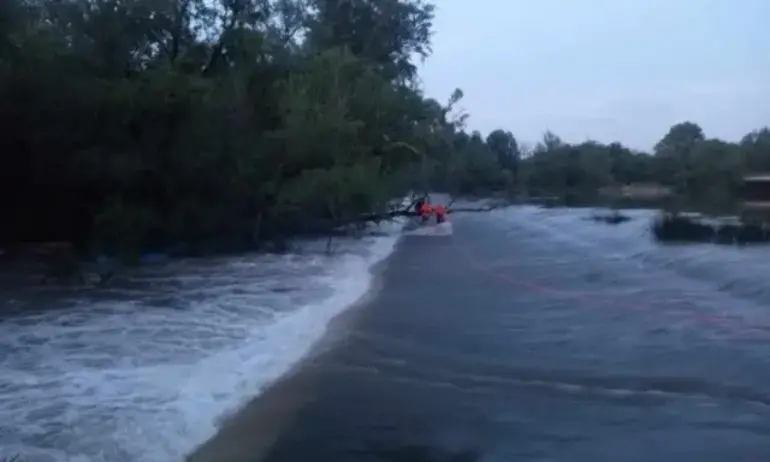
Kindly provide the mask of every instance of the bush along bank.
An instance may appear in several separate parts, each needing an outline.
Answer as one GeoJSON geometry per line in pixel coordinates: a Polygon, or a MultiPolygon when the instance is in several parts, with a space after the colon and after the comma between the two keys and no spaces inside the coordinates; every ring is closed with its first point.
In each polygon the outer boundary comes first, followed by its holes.
{"type": "Polygon", "coordinates": [[[669,242],[700,242],[730,245],[735,244],[742,244],[770,242],[770,229],[767,225],[756,223],[746,223],[735,217],[709,218],[698,214],[676,213],[661,213],[653,222],[651,229],[655,238],[660,241],[669,242]]]}

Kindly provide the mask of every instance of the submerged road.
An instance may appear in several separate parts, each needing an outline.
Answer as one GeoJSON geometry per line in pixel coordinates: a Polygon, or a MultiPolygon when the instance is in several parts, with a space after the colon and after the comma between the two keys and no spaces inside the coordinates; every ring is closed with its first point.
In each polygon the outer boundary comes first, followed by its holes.
{"type": "Polygon", "coordinates": [[[453,235],[444,237],[408,236],[389,262],[379,295],[350,322],[345,341],[307,366],[304,399],[266,456],[270,462],[325,461],[611,461],[762,461],[770,456],[770,285],[766,281],[770,263],[767,249],[702,246],[663,246],[652,242],[646,230],[650,214],[636,211],[633,221],[613,227],[585,220],[590,211],[524,208],[453,217],[453,235]]]}

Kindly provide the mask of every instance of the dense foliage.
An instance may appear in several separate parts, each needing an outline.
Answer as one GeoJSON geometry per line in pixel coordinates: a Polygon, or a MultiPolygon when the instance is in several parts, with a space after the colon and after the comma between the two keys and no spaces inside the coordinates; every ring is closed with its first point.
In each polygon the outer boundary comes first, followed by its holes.
{"type": "Polygon", "coordinates": [[[390,199],[414,190],[441,189],[462,194],[504,190],[564,196],[590,195],[603,186],[637,182],[660,182],[688,194],[708,194],[717,187],[731,191],[742,171],[770,169],[768,130],[751,134],[738,145],[707,139],[695,124],[675,125],[651,155],[633,152],[619,144],[566,144],[549,132],[533,151],[522,150],[511,133],[499,129],[486,137],[463,130],[466,116],[454,108],[463,95],[459,89],[444,104],[425,97],[419,88],[414,61],[429,55],[433,6],[423,0],[7,0],[0,3],[0,119],[3,126],[0,206],[4,212],[0,247],[23,241],[68,241],[83,251],[132,252],[184,244],[190,249],[241,248],[286,235],[321,232],[368,214],[385,213],[390,199]]]}
{"type": "Polygon", "coordinates": [[[486,185],[505,184],[505,174],[487,159],[466,160],[454,148],[481,141],[462,135],[463,117],[451,115],[452,107],[462,96],[458,89],[446,106],[422,96],[413,61],[429,54],[433,7],[423,0],[15,0],[2,2],[0,14],[0,119],[5,127],[0,201],[4,212],[0,246],[22,241],[68,241],[87,251],[127,252],[184,243],[192,248],[239,248],[288,234],[324,231],[365,214],[385,212],[389,200],[412,190],[423,190],[436,181],[450,187],[462,183],[465,164],[486,176],[478,183],[486,185]]]}

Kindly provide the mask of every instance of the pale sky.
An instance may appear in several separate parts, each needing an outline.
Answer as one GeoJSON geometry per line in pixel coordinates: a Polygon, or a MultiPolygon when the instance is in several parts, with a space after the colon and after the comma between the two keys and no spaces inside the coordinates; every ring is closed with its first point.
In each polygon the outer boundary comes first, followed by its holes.
{"type": "Polygon", "coordinates": [[[461,106],[470,114],[469,127],[486,134],[497,127],[512,131],[520,142],[535,143],[548,128],[568,142],[578,142],[589,138],[604,142],[620,141],[633,148],[649,150],[673,124],[688,119],[701,125],[707,136],[735,140],[754,129],[770,125],[770,0],[438,0],[433,39],[433,53],[420,70],[426,94],[444,103],[456,86],[466,93],[461,106]]]}

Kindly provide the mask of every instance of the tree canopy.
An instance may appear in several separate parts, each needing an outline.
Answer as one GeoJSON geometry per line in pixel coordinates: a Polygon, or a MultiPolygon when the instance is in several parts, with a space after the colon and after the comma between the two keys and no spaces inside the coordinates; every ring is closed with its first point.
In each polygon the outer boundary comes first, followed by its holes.
{"type": "MultiPolygon", "coordinates": [[[[384,211],[390,198],[428,186],[438,174],[458,171],[461,160],[452,151],[454,135],[462,131],[462,121],[450,114],[461,93],[453,94],[448,106],[424,97],[417,84],[415,60],[429,55],[433,6],[422,0],[12,0],[0,10],[0,118],[5,127],[1,202],[6,213],[1,233],[2,245],[20,241],[70,241],[84,250],[112,251],[164,248],[176,243],[238,247],[283,235],[326,230],[363,214],[384,211]]],[[[476,164],[498,178],[500,172],[475,159],[476,164]]]]}
{"type": "Polygon", "coordinates": [[[238,249],[282,236],[325,231],[368,214],[385,213],[391,199],[415,190],[443,190],[455,193],[482,193],[503,190],[564,195],[632,182],[658,182],[698,195],[719,186],[730,191],[744,170],[770,170],[770,133],[765,129],[750,134],[738,144],[706,139],[698,126],[688,122],[673,127],[650,154],[635,152],[618,143],[566,144],[550,131],[533,150],[523,149],[510,131],[500,129],[484,135],[466,130],[466,115],[456,107],[463,95],[459,88],[443,102],[425,97],[419,85],[415,61],[429,56],[434,6],[425,0],[8,0],[0,3],[0,119],[4,127],[0,203],[5,214],[0,232],[0,247],[24,241],[70,241],[84,252],[126,252],[157,249],[183,244],[192,249],[238,249]]]}

